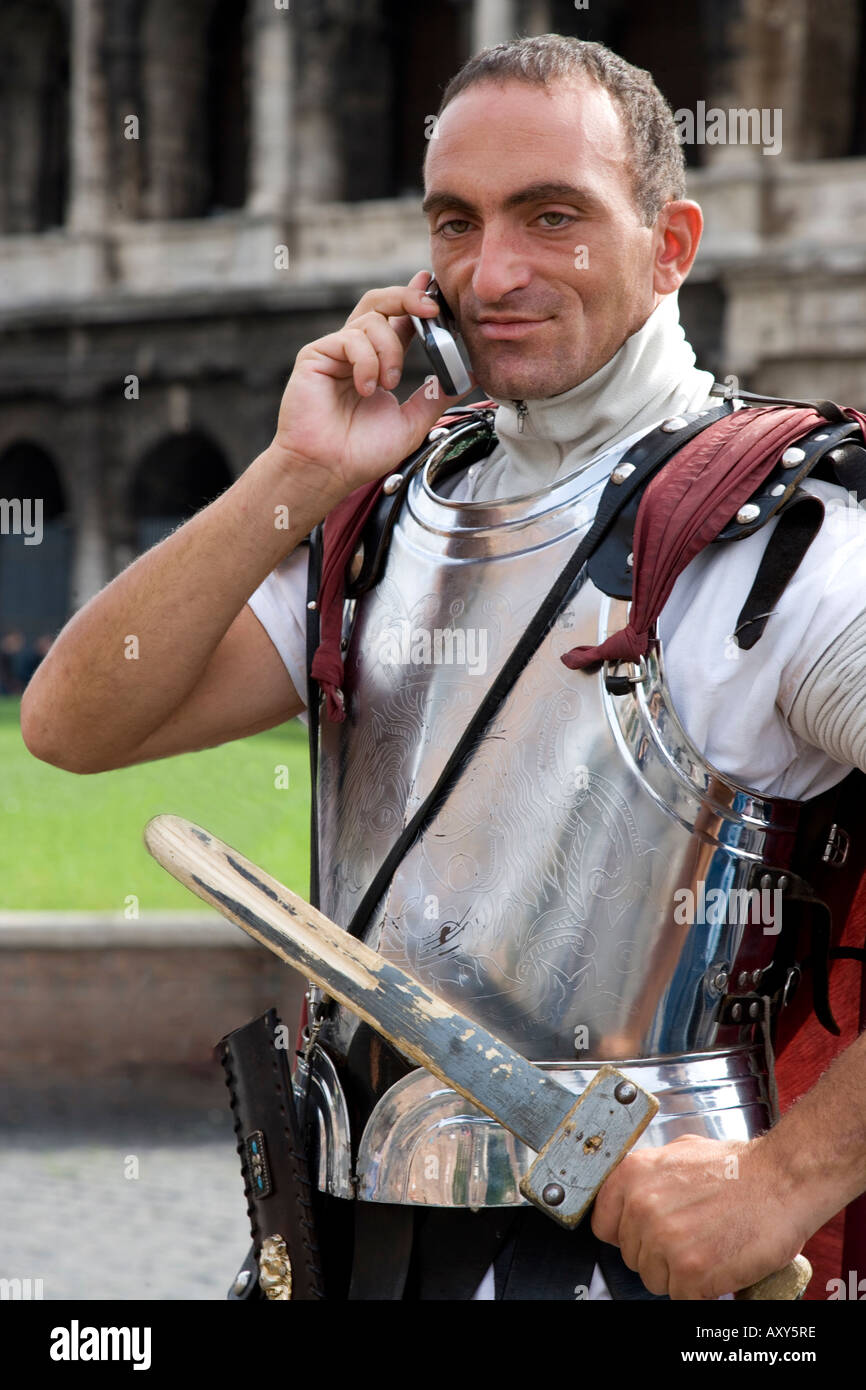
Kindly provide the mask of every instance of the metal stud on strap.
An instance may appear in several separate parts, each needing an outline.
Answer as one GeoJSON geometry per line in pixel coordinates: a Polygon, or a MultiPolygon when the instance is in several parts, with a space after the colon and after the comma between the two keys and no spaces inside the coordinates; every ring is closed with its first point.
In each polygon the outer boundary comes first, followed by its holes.
{"type": "Polygon", "coordinates": [[[805,451],[798,446],[790,446],[782,453],[780,462],[784,468],[791,468],[796,466],[803,462],[806,456],[805,451]]]}
{"type": "Polygon", "coordinates": [[[756,504],[752,503],[748,503],[739,510],[736,515],[737,522],[741,524],[746,524],[755,520],[760,514],[760,507],[756,504]]]}
{"type": "Polygon", "coordinates": [[[635,470],[635,466],[630,463],[623,463],[613,470],[610,476],[610,481],[616,485],[619,485],[627,479],[635,470]]]}

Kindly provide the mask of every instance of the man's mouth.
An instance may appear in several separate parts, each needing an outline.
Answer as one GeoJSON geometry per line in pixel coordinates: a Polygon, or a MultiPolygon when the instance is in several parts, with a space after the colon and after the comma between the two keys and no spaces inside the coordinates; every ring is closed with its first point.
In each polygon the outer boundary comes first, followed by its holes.
{"type": "Polygon", "coordinates": [[[476,322],[480,332],[485,338],[507,340],[523,338],[547,320],[545,319],[481,319],[476,322]]]}

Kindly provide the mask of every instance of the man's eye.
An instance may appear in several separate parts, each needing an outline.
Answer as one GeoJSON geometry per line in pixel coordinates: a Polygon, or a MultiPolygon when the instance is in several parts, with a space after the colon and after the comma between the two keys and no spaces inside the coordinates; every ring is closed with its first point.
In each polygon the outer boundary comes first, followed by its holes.
{"type": "Polygon", "coordinates": [[[550,211],[541,214],[539,219],[547,219],[549,218],[561,220],[554,222],[549,222],[545,225],[558,228],[566,225],[574,220],[574,216],[561,212],[550,211]]]}
{"type": "Polygon", "coordinates": [[[436,233],[442,235],[459,235],[470,226],[469,222],[464,219],[452,219],[440,225],[436,230],[436,233]]]}

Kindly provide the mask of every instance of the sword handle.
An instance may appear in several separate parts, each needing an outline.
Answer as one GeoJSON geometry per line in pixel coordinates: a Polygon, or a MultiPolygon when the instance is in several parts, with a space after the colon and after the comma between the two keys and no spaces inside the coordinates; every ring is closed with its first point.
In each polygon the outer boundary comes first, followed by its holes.
{"type": "Polygon", "coordinates": [[[800,1253],[787,1266],[766,1276],[752,1285],[733,1294],[736,1300],[762,1301],[785,1300],[799,1300],[803,1295],[811,1279],[813,1271],[809,1260],[800,1253]]]}

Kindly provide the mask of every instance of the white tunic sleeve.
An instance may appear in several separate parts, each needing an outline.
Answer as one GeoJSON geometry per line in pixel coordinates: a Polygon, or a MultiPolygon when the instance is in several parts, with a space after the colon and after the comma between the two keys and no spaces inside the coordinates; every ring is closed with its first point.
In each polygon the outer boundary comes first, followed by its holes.
{"type": "Polygon", "coordinates": [[[686,732],[715,768],[747,786],[771,795],[809,799],[841,780],[851,767],[836,760],[829,749],[816,747],[795,733],[788,718],[798,692],[822,654],[866,607],[866,510],[853,504],[840,486],[809,479],[801,485],[824,501],[826,512],[821,528],[752,650],[742,650],[733,642],[733,630],[775,523],[740,541],[721,546],[710,545],[679,575],[659,622],[672,698],[686,732]]]}
{"type": "Polygon", "coordinates": [[[248,601],[249,606],[262,624],[284,663],[295,688],[306,705],[307,702],[306,657],[306,600],[308,557],[308,547],[300,546],[270,573],[248,601]]]}

